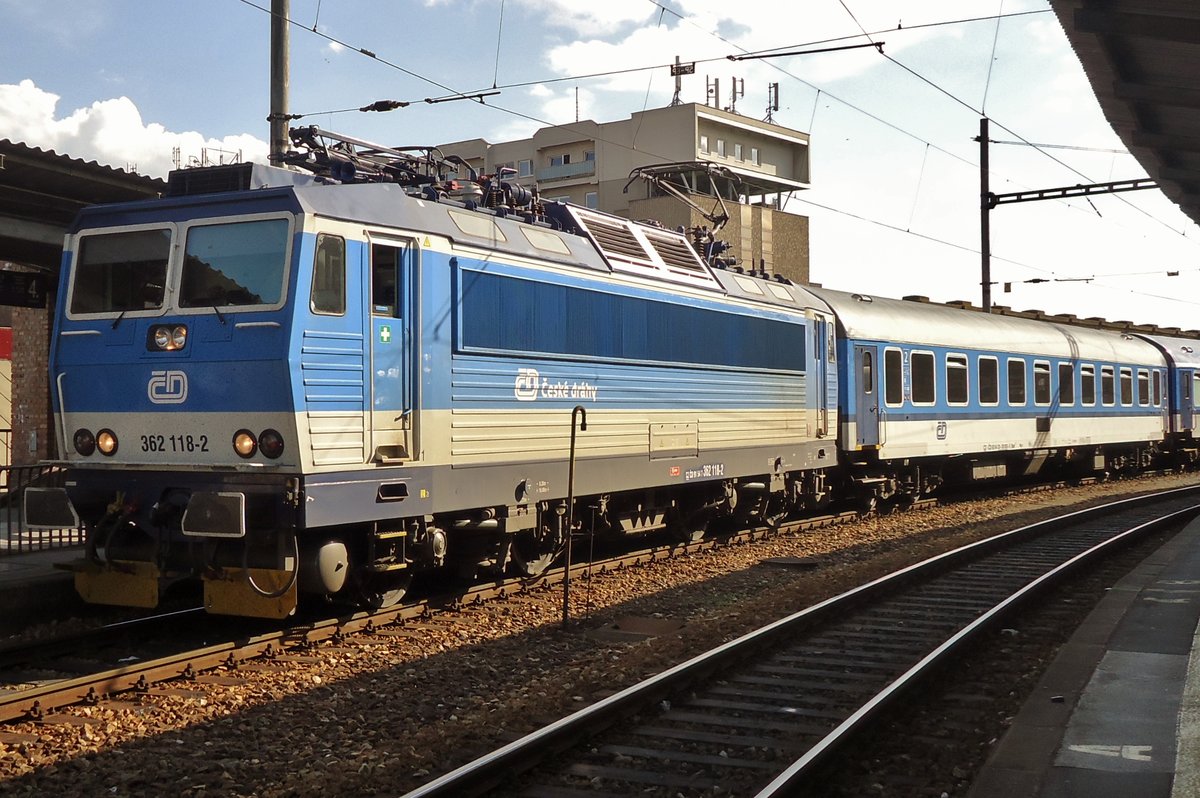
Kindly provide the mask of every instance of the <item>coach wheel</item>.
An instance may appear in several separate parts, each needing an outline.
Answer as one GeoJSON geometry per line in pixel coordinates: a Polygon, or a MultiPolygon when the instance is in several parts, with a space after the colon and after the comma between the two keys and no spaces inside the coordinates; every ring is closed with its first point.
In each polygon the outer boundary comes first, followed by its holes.
{"type": "Polygon", "coordinates": [[[562,552],[562,537],[550,528],[544,528],[540,534],[533,531],[517,533],[514,537],[511,553],[511,562],[516,575],[527,578],[538,577],[545,573],[562,552]]]}

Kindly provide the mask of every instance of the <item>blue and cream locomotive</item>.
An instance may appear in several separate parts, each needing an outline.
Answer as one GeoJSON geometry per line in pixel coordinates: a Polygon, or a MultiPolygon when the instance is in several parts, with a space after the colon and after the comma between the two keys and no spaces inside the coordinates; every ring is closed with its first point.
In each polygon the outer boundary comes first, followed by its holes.
{"type": "Polygon", "coordinates": [[[336,148],[313,143],[321,132],[306,128],[292,156],[307,172],[246,164],[173,173],[162,199],[85,209],[67,238],[50,364],[55,421],[65,462],[62,485],[26,491],[26,516],[32,524],[83,523],[89,532],[88,556],[75,566],[77,589],[90,602],[153,607],[171,581],[199,578],[211,612],[269,617],[290,615],[302,594],[384,603],[396,600],[417,571],[538,574],[558,555],[567,532],[568,458],[575,407],[585,408],[587,430],[578,434],[574,518],[581,527],[608,536],[667,529],[690,540],[719,515],[773,516],[823,495],[825,473],[836,466],[837,395],[833,320],[824,302],[797,286],[712,268],[681,234],[568,205],[543,206],[522,189],[492,177],[456,181],[445,161],[344,139],[336,148]]]}

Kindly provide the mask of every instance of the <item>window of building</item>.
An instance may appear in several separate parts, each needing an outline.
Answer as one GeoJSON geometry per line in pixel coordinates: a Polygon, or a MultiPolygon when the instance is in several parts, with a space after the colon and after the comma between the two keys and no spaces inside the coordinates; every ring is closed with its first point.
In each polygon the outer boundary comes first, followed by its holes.
{"type": "Polygon", "coordinates": [[[756,165],[760,164],[759,157],[759,149],[756,147],[750,147],[750,162],[756,165]]]}
{"type": "Polygon", "coordinates": [[[721,157],[725,157],[726,153],[726,145],[724,139],[716,139],[716,149],[717,155],[721,157]]]}
{"type": "Polygon", "coordinates": [[[1023,360],[1015,359],[1009,359],[1007,363],[1008,391],[1008,404],[1017,406],[1024,405],[1026,401],[1026,365],[1023,360]]]}
{"type": "Polygon", "coordinates": [[[1071,363],[1058,363],[1059,394],[1060,406],[1069,406],[1073,405],[1075,401],[1074,368],[1071,363]]]}
{"type": "Polygon", "coordinates": [[[930,352],[913,352],[911,356],[912,400],[915,405],[932,405],[936,400],[935,371],[935,355],[930,352]]]}
{"type": "Polygon", "coordinates": [[[903,404],[903,360],[901,351],[896,349],[886,349],[885,354],[884,372],[885,388],[885,403],[890,406],[899,406],[903,404]]]}
{"type": "Polygon", "coordinates": [[[1137,381],[1138,403],[1141,406],[1148,406],[1150,402],[1150,383],[1148,370],[1139,369],[1137,373],[1137,381]]]}
{"type": "Polygon", "coordinates": [[[571,163],[571,157],[569,153],[565,153],[560,155],[550,156],[550,166],[553,167],[566,165],[571,163]]]}
{"type": "Polygon", "coordinates": [[[532,176],[533,172],[532,163],[532,159],[522,159],[518,161],[518,177],[525,177],[532,176]]]}
{"type": "Polygon", "coordinates": [[[1081,398],[1082,404],[1089,406],[1094,406],[1096,401],[1095,365],[1085,364],[1080,366],[1081,378],[1081,398]]]}
{"type": "Polygon", "coordinates": [[[709,140],[707,135],[700,135],[699,140],[699,148],[700,152],[705,153],[709,152],[709,140]]]}
{"type": "Polygon", "coordinates": [[[946,388],[947,402],[952,405],[967,405],[969,396],[968,363],[966,355],[953,354],[946,357],[946,388]]]}
{"type": "Polygon", "coordinates": [[[595,162],[595,151],[585,151],[584,156],[584,161],[589,162],[595,162]]]}
{"type": "Polygon", "coordinates": [[[1050,363],[1045,361],[1035,361],[1034,366],[1034,397],[1035,405],[1049,405],[1051,396],[1051,378],[1050,363]]]}
{"type": "Polygon", "coordinates": [[[1133,376],[1132,369],[1127,367],[1120,368],[1120,404],[1130,407],[1133,403],[1133,376]]]}
{"type": "Polygon", "coordinates": [[[740,143],[734,143],[734,158],[737,160],[743,160],[743,145],[740,143]]]}
{"type": "Polygon", "coordinates": [[[1115,374],[1114,367],[1110,366],[1101,366],[1101,393],[1102,405],[1111,406],[1115,404],[1115,374]]]}
{"type": "Polygon", "coordinates": [[[598,193],[593,191],[585,193],[585,206],[590,209],[598,209],[598,193]]]}
{"type": "Polygon", "coordinates": [[[980,403],[986,405],[997,405],[999,400],[998,360],[994,357],[988,356],[980,356],[977,366],[980,403]]]}

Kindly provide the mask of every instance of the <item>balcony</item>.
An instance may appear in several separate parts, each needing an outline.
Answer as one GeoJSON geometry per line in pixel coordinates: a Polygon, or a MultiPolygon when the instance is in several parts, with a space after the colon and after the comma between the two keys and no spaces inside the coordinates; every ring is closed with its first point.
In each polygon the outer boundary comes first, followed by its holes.
{"type": "Polygon", "coordinates": [[[576,163],[572,163],[538,169],[535,176],[539,183],[590,176],[595,175],[595,161],[584,161],[576,163]]]}

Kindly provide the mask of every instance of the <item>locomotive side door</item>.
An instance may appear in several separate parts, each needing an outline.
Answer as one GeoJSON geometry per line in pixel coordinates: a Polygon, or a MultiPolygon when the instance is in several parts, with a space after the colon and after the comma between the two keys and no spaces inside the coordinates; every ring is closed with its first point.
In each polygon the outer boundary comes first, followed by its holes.
{"type": "Polygon", "coordinates": [[[372,460],[384,464],[400,462],[414,457],[415,414],[414,409],[416,302],[415,278],[418,249],[415,242],[407,239],[371,238],[370,249],[369,333],[371,342],[370,415],[372,460]]]}
{"type": "Polygon", "coordinates": [[[856,387],[855,400],[856,448],[879,446],[879,389],[877,354],[877,348],[872,346],[854,345],[854,379],[856,387]]]}

